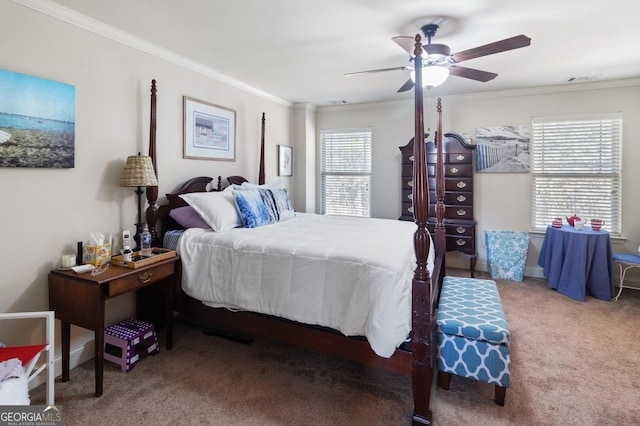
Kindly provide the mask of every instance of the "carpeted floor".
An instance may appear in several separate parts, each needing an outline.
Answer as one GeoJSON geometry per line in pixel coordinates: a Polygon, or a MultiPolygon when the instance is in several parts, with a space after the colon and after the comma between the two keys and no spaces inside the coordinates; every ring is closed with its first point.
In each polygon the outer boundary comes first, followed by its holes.
{"type": "MultiPolygon", "coordinates": [[[[93,360],[71,371],[71,381],[56,383],[56,403],[64,408],[65,425],[410,425],[412,401],[410,380],[405,377],[280,344],[259,340],[247,345],[205,335],[192,327],[176,325],[174,349],[140,361],[130,373],[122,373],[115,364],[105,363],[104,396],[94,398],[93,360]]],[[[494,405],[494,386],[453,376],[449,392],[434,387],[431,403],[435,425],[640,425],[640,291],[625,290],[618,303],[590,298],[582,304],[547,288],[545,280],[528,279],[522,283],[497,281],[512,336],[512,387],[507,391],[505,407],[494,405]]],[[[32,404],[44,404],[44,390],[42,386],[32,391],[32,404]]]]}

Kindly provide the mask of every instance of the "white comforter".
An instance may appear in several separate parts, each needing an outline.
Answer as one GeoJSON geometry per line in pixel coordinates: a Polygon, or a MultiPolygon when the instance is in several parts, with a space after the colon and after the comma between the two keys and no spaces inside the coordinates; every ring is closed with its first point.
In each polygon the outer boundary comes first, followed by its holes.
{"type": "MultiPolygon", "coordinates": [[[[413,246],[414,223],[396,220],[368,219],[297,213],[296,217],[286,221],[251,229],[239,228],[219,233],[200,229],[188,229],[180,239],[177,248],[183,264],[182,287],[187,294],[210,306],[264,313],[308,324],[326,326],[340,331],[347,336],[365,336],[375,353],[383,357],[390,357],[398,345],[404,342],[411,328],[411,282],[416,264],[413,246]]],[[[433,269],[433,245],[430,251],[429,270],[433,269]]]]}

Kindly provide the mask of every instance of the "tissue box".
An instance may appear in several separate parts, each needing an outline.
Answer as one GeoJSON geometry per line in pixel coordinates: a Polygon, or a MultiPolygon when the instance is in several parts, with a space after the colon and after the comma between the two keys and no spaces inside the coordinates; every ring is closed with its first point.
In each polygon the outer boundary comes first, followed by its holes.
{"type": "Polygon", "coordinates": [[[83,264],[91,264],[97,267],[110,262],[112,250],[111,249],[111,243],[107,243],[100,245],[85,245],[83,249],[83,264]]]}

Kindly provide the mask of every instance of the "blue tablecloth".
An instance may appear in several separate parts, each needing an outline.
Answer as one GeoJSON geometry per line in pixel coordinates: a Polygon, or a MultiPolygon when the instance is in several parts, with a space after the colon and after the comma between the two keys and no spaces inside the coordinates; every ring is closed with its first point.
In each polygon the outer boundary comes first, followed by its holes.
{"type": "Polygon", "coordinates": [[[577,230],[567,224],[559,228],[548,227],[545,236],[537,264],[544,268],[544,275],[548,281],[548,285],[563,294],[579,301],[585,301],[586,294],[604,300],[611,300],[614,293],[613,268],[612,252],[609,233],[605,230],[595,231],[588,227],[577,230]]]}

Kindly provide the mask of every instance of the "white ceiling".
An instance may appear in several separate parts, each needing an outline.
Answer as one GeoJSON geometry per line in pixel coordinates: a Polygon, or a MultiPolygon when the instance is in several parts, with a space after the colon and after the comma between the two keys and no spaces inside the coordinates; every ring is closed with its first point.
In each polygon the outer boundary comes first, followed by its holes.
{"type": "Polygon", "coordinates": [[[412,92],[401,94],[395,92],[408,79],[408,70],[344,77],[343,73],[406,65],[410,57],[390,39],[398,35],[414,36],[423,25],[440,16],[447,17],[433,42],[447,44],[453,53],[524,33],[532,39],[531,46],[467,61],[460,65],[498,73],[498,77],[491,82],[483,83],[452,76],[441,86],[431,90],[437,96],[566,84],[567,79],[597,76],[599,81],[624,79],[640,77],[640,28],[634,0],[267,0],[54,0],[59,4],[195,62],[230,78],[287,101],[309,103],[319,106],[342,100],[353,103],[400,99],[411,96],[412,92]]]}

